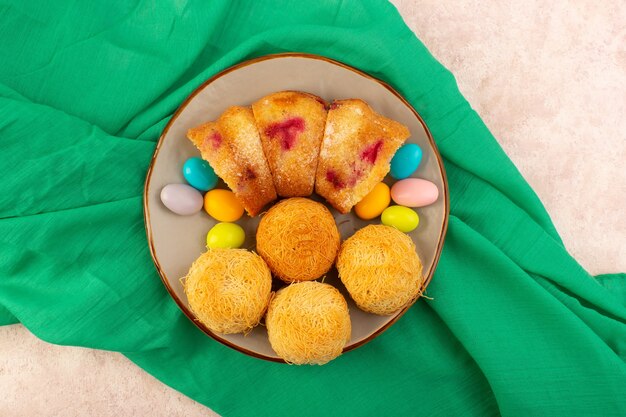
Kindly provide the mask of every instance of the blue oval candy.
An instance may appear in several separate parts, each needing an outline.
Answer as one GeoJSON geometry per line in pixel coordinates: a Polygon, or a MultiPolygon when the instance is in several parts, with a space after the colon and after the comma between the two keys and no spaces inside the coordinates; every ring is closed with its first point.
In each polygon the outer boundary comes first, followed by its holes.
{"type": "Polygon", "coordinates": [[[390,175],[396,179],[402,179],[407,178],[413,174],[417,170],[422,158],[422,149],[416,144],[410,143],[402,146],[399,149],[391,160],[390,169],[390,175]]]}
{"type": "Polygon", "coordinates": [[[218,178],[213,169],[209,164],[209,163],[198,157],[193,157],[186,161],[183,167],[183,175],[186,181],[193,187],[202,191],[208,191],[216,186],[218,178]]]}

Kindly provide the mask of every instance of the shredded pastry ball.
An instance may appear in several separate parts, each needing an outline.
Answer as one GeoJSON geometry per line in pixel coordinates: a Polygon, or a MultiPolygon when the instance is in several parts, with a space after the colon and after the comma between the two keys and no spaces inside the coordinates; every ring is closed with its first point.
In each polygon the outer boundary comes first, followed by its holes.
{"type": "Polygon", "coordinates": [[[347,303],[339,291],[330,285],[314,281],[292,284],[278,291],[275,297],[271,300],[266,317],[266,324],[270,343],[275,352],[288,363],[297,364],[314,364],[321,365],[326,363],[340,355],[345,345],[349,341],[351,332],[351,323],[347,303]]]}
{"type": "Polygon", "coordinates": [[[413,242],[409,236],[392,227],[383,225],[370,225],[358,231],[343,243],[337,261],[337,267],[340,279],[359,308],[367,312],[382,315],[389,315],[394,313],[413,302],[421,293],[423,281],[422,270],[422,265],[413,242]]]}
{"type": "Polygon", "coordinates": [[[323,204],[304,198],[292,198],[281,201],[273,207],[262,217],[257,230],[257,251],[267,263],[273,273],[285,282],[304,281],[313,280],[322,276],[331,268],[336,258],[340,244],[340,236],[332,214],[323,204]]]}
{"type": "Polygon", "coordinates": [[[214,332],[226,334],[248,332],[257,325],[265,312],[271,296],[271,288],[272,282],[270,270],[261,257],[244,249],[210,249],[199,257],[192,265],[183,282],[185,292],[187,296],[190,308],[200,322],[214,332]]]}

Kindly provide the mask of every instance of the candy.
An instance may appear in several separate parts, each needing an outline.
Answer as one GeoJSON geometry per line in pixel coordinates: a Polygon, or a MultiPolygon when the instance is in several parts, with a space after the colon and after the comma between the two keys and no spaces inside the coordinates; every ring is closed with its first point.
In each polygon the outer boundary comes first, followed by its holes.
{"type": "Polygon", "coordinates": [[[390,175],[396,179],[403,179],[408,177],[416,171],[422,159],[422,150],[417,144],[409,143],[400,147],[392,159],[390,165],[390,175]]]}
{"type": "Polygon", "coordinates": [[[234,222],[242,217],[244,210],[242,205],[232,191],[221,189],[216,189],[206,192],[204,199],[204,208],[207,213],[218,221],[225,222],[234,222]]]}
{"type": "Polygon", "coordinates": [[[183,167],[183,175],[186,181],[193,187],[202,191],[208,191],[216,186],[218,178],[213,169],[206,160],[196,157],[188,158],[183,167]]]}
{"type": "Polygon", "coordinates": [[[220,248],[234,248],[232,249],[240,248],[243,244],[245,240],[245,233],[242,227],[236,224],[221,222],[212,227],[209,231],[206,239],[207,247],[211,249],[220,248]]]}
{"type": "Polygon", "coordinates": [[[394,202],[400,205],[411,207],[422,207],[434,203],[438,198],[439,192],[437,186],[433,183],[424,179],[414,178],[409,178],[396,182],[391,189],[391,196],[394,202]]]}
{"type": "Polygon", "coordinates": [[[399,230],[406,233],[413,231],[419,225],[419,217],[415,211],[407,207],[396,205],[388,207],[384,210],[381,216],[381,222],[385,225],[394,227],[399,230]]]}
{"type": "Polygon", "coordinates": [[[180,215],[190,215],[196,213],[202,209],[203,201],[202,194],[194,188],[185,184],[168,184],[161,190],[160,197],[163,204],[171,211],[180,215]]]}
{"type": "Polygon", "coordinates": [[[360,202],[355,205],[355,212],[358,217],[365,220],[369,220],[379,216],[389,205],[390,201],[390,189],[385,183],[378,183],[360,202]]]}

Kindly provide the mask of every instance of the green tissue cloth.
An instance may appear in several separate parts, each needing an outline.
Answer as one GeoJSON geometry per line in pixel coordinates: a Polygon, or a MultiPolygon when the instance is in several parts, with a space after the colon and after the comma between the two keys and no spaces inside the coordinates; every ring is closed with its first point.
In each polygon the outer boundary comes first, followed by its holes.
{"type": "Polygon", "coordinates": [[[392,5],[382,1],[150,1],[67,2],[30,0],[0,3],[0,324],[20,322],[38,337],[52,343],[119,351],[158,379],[225,416],[615,416],[626,416],[626,278],[622,275],[590,276],[567,252],[540,201],[459,92],[452,74],[436,61],[404,23],[392,5]],[[444,159],[450,186],[451,210],[446,244],[428,294],[433,300],[420,300],[391,328],[375,340],[323,366],[291,366],[253,359],[219,344],[199,331],[180,311],[162,286],[149,253],[142,214],[142,194],[146,171],[160,133],[179,104],[207,78],[236,63],[262,55],[289,51],[324,55],[356,67],[395,86],[425,119],[444,159]]]}

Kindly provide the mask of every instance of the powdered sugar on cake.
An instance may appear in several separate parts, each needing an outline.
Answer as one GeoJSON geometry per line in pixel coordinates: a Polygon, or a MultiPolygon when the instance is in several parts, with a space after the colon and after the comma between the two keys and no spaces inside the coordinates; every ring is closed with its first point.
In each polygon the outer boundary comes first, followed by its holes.
{"type": "Polygon", "coordinates": [[[224,180],[228,186],[240,200],[248,213],[253,216],[259,213],[265,205],[276,198],[276,194],[271,175],[265,159],[251,109],[242,107],[231,107],[224,112],[216,122],[210,122],[189,130],[188,137],[199,149],[203,158],[208,161],[218,176],[224,180]]]}
{"type": "Polygon", "coordinates": [[[307,196],[313,192],[316,167],[326,119],[325,103],[321,98],[305,93],[290,91],[273,93],[261,99],[252,105],[253,111],[260,135],[263,150],[271,172],[278,195],[286,197],[307,196]]]}
{"type": "Polygon", "coordinates": [[[400,124],[377,114],[364,101],[352,99],[336,101],[330,106],[316,177],[316,192],[324,197],[341,212],[346,213],[372,189],[376,184],[382,180],[389,170],[389,164],[392,156],[409,135],[408,129],[400,124]]]}
{"type": "Polygon", "coordinates": [[[230,107],[216,120],[189,130],[188,137],[200,150],[203,158],[209,162],[216,172],[236,194],[250,215],[257,215],[265,205],[280,195],[286,197],[311,195],[314,190],[342,213],[346,213],[388,174],[391,157],[409,136],[409,130],[401,124],[376,113],[362,100],[352,99],[335,101],[328,108],[321,98],[306,93],[285,91],[265,96],[250,107],[230,107]]]}

